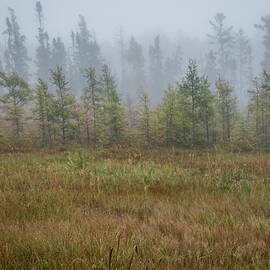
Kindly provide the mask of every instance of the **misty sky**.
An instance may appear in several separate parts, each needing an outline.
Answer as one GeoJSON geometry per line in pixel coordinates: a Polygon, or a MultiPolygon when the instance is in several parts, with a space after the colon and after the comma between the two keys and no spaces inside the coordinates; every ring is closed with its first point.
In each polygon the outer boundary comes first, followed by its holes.
{"type": "MultiPolygon", "coordinates": [[[[162,0],[42,0],[46,21],[46,28],[51,36],[59,35],[65,38],[69,36],[71,29],[76,29],[78,20],[78,14],[84,15],[88,23],[89,27],[95,29],[98,39],[112,39],[118,26],[122,24],[126,34],[142,35],[148,32],[162,32],[173,37],[178,30],[180,30],[192,37],[204,38],[206,33],[210,32],[209,19],[213,17],[216,12],[224,12],[227,17],[227,22],[237,28],[243,27],[247,33],[252,35],[257,31],[254,27],[254,23],[258,23],[261,16],[270,12],[270,0],[162,0]]],[[[34,11],[35,0],[1,0],[0,19],[0,31],[2,32],[5,27],[5,18],[7,14],[7,9],[9,6],[15,9],[23,33],[28,36],[28,43],[36,34],[37,23],[34,11]]]]}

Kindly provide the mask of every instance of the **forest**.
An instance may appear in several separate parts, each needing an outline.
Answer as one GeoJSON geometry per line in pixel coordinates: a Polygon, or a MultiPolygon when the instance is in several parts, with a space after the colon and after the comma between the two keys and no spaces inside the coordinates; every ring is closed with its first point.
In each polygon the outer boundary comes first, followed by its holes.
{"type": "Polygon", "coordinates": [[[263,59],[258,75],[254,76],[254,68],[251,41],[241,28],[237,33],[232,26],[226,26],[226,15],[218,12],[210,22],[212,32],[207,35],[211,46],[203,62],[190,57],[184,62],[181,44],[177,44],[173,54],[164,59],[160,43],[160,38],[158,34],[149,47],[147,64],[142,46],[132,35],[127,45],[119,31],[117,39],[120,69],[117,74],[115,66],[103,57],[99,44],[89,29],[83,16],[79,16],[78,30],[71,32],[71,45],[65,43],[58,37],[51,39],[45,28],[42,4],[38,1],[35,6],[36,20],[36,49],[34,58],[30,59],[25,42],[27,37],[22,34],[14,9],[9,8],[6,20],[6,28],[3,34],[7,43],[0,66],[1,112],[1,147],[9,145],[48,146],[63,144],[80,144],[96,146],[110,146],[116,144],[150,147],[171,146],[193,147],[198,146],[211,146],[219,144],[229,144],[243,150],[264,149],[269,146],[270,82],[270,45],[270,15],[263,16],[260,23],[253,26],[264,33],[262,42],[264,47],[263,59]]]}
{"type": "Polygon", "coordinates": [[[0,6],[13,5],[17,8],[0,9],[0,270],[193,270],[215,270],[270,269],[270,11],[270,4],[264,0],[257,0],[256,4],[243,0],[249,9],[248,19],[259,18],[252,23],[252,31],[248,26],[245,15],[240,16],[240,2],[209,0],[210,6],[205,9],[205,2],[172,0],[165,6],[163,0],[110,1],[96,0],[35,1],[2,0],[0,6]],[[172,21],[166,31],[173,26],[175,15],[183,17],[182,23],[190,16],[188,23],[198,36],[193,38],[180,32],[177,38],[171,38],[161,31],[148,30],[149,22],[165,24],[165,20],[172,21]],[[113,23],[109,15],[114,13],[115,20],[125,14],[122,27],[117,27],[113,40],[104,40],[93,28],[94,21],[100,19],[105,21],[103,26],[111,31],[113,23]],[[145,34],[124,30],[133,23],[145,34]],[[228,16],[217,10],[217,6],[230,11],[228,16]],[[150,2],[153,9],[150,13],[143,11],[150,2]],[[84,10],[86,15],[77,15],[78,5],[84,10]],[[229,18],[235,14],[239,17],[238,24],[229,18]],[[76,13],[76,24],[72,26],[72,13],[76,13]],[[199,23],[203,32],[204,38],[199,35],[199,23]],[[158,6],[165,18],[159,17],[158,6]],[[240,22],[247,27],[237,29],[240,22]],[[67,33],[61,32],[61,23],[67,33]],[[207,31],[203,18],[209,26],[207,31]]]}

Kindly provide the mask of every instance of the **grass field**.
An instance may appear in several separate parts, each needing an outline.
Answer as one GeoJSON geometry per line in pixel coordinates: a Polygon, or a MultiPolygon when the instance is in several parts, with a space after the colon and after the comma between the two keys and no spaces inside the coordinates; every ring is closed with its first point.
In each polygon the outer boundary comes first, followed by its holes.
{"type": "Polygon", "coordinates": [[[119,149],[103,150],[75,150],[65,151],[45,150],[28,153],[4,153],[0,155],[0,269],[48,269],[52,270],[69,269],[270,269],[270,154],[242,154],[224,153],[212,150],[191,151],[178,149],[141,150],[135,149],[123,150],[119,149]]]}

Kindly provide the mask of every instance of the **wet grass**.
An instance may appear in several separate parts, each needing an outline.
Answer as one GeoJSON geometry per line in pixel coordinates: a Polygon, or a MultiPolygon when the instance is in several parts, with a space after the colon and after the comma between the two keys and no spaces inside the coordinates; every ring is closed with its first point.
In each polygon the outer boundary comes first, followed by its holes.
{"type": "Polygon", "coordinates": [[[179,149],[158,149],[154,150],[116,149],[105,150],[78,150],[62,151],[46,150],[23,153],[5,153],[0,155],[0,269],[140,269],[270,269],[270,154],[237,154],[214,151],[191,151],[179,149]]]}

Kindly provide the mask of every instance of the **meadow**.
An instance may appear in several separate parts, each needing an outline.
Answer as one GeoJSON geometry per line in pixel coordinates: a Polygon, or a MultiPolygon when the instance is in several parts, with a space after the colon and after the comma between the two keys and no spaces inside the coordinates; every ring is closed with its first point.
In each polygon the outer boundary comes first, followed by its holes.
{"type": "Polygon", "coordinates": [[[0,154],[0,270],[18,269],[23,270],[46,269],[50,270],[71,269],[196,269],[270,269],[270,153],[235,153],[220,150],[153,149],[148,150],[116,148],[95,150],[74,148],[75,149],[51,149],[20,152],[4,152],[0,154]]]}

